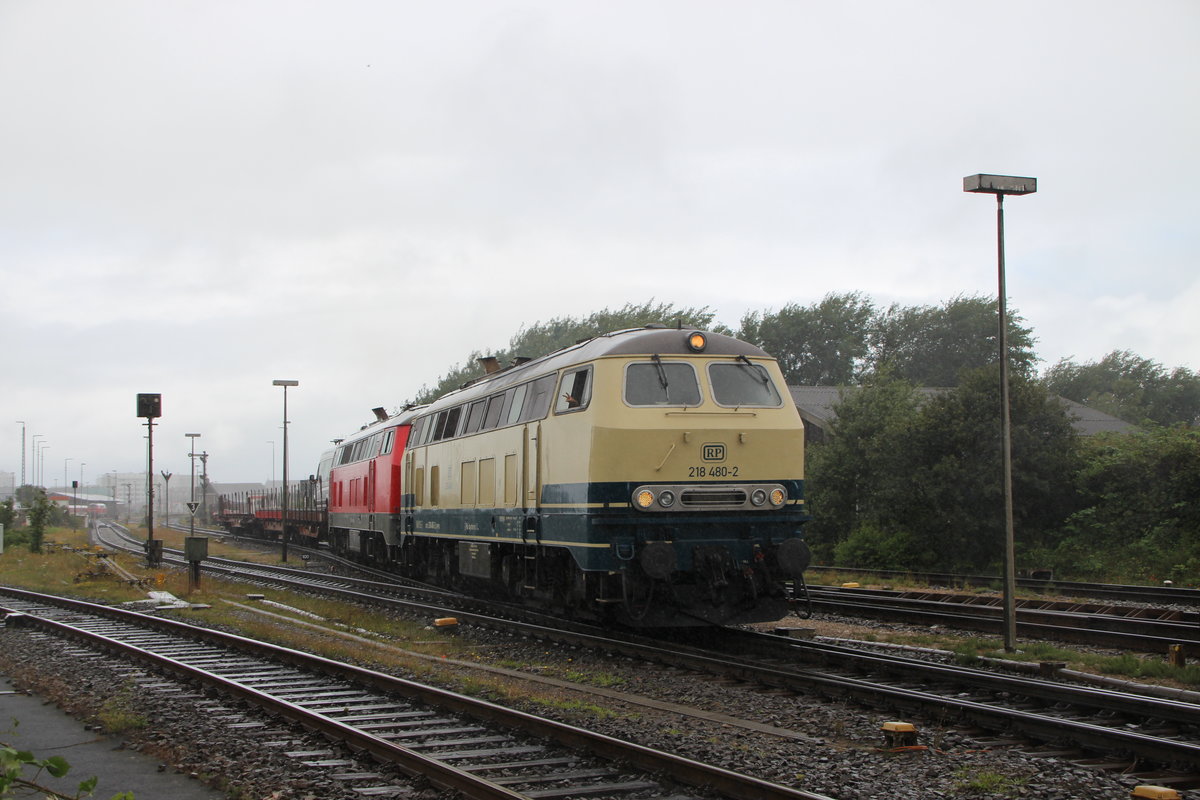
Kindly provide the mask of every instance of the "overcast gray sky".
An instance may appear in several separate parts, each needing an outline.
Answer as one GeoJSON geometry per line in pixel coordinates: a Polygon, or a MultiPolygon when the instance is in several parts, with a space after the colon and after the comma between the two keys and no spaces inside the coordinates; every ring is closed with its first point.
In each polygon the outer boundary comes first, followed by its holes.
{"type": "Polygon", "coordinates": [[[299,379],[289,394],[292,475],[307,475],[330,440],[358,429],[375,405],[393,409],[477,349],[501,348],[523,324],[647,300],[709,306],[733,328],[745,312],[815,302],[829,292],[861,291],[881,304],[939,304],[959,294],[995,296],[995,200],[962,193],[962,177],[979,172],[1037,176],[1040,191],[1005,203],[1009,300],[1033,328],[1044,367],[1068,356],[1084,362],[1124,348],[1171,366],[1199,367],[1200,5],[1192,0],[1016,2],[707,2],[700,0],[569,2],[300,2],[293,0],[0,0],[0,336],[4,346],[0,469],[20,473],[21,429],[43,435],[47,482],[145,469],[144,429],[134,415],[137,392],[162,392],[165,413],[155,433],[156,467],[188,473],[186,432],[200,432],[214,481],[265,481],[281,456],[282,393],[271,379],[299,379]]]}

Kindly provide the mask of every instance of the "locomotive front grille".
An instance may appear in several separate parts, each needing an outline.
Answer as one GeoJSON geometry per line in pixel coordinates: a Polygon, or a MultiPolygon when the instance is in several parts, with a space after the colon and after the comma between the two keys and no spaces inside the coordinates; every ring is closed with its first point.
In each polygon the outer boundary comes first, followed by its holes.
{"type": "Polygon", "coordinates": [[[680,496],[680,505],[687,507],[735,507],[739,508],[745,505],[747,501],[747,493],[743,490],[714,490],[692,489],[683,491],[680,496]]]}
{"type": "Polygon", "coordinates": [[[674,485],[655,484],[636,487],[632,495],[633,507],[644,512],[727,510],[740,510],[756,512],[776,510],[783,508],[787,501],[787,491],[781,484],[734,484],[698,485],[694,484],[674,485]]]}

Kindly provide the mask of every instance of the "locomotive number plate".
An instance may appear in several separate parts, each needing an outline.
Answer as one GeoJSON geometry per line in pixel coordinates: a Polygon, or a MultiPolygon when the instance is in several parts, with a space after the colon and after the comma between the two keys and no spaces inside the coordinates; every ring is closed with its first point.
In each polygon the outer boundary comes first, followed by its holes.
{"type": "Polygon", "coordinates": [[[689,478],[738,478],[739,468],[736,466],[720,465],[698,465],[689,467],[689,478]]]}

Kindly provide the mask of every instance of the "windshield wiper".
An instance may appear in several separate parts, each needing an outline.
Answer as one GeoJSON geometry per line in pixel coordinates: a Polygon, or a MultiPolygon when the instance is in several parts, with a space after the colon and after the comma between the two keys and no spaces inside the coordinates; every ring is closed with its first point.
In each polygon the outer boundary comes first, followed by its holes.
{"type": "Polygon", "coordinates": [[[764,386],[769,385],[769,380],[764,371],[755,368],[755,366],[744,354],[740,354],[735,357],[741,363],[740,365],[749,370],[753,375],[757,377],[764,386]]]}
{"type": "Polygon", "coordinates": [[[668,400],[669,400],[669,386],[667,378],[660,355],[656,353],[652,355],[652,360],[656,367],[660,383],[668,400]]]}

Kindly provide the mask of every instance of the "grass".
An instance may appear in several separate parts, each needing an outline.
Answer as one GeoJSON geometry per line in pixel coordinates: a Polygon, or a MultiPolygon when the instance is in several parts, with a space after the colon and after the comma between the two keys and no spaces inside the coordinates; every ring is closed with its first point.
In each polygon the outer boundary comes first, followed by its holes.
{"type": "Polygon", "coordinates": [[[968,768],[962,768],[956,772],[956,788],[960,791],[975,793],[983,793],[1008,797],[1016,797],[1027,782],[1027,778],[1010,776],[997,772],[986,770],[975,771],[968,768]]]}
{"type": "Polygon", "coordinates": [[[572,700],[554,699],[542,697],[536,697],[529,700],[536,706],[563,711],[578,715],[593,717],[599,719],[612,719],[621,716],[616,711],[581,700],[572,700]]]}
{"type": "Polygon", "coordinates": [[[106,700],[97,713],[96,717],[109,733],[118,734],[145,727],[147,723],[146,718],[136,711],[134,694],[127,686],[126,689],[106,700]]]}
{"type": "MultiPolygon", "coordinates": [[[[603,717],[614,713],[590,704],[562,700],[529,688],[519,688],[507,679],[466,674],[441,667],[441,659],[478,662],[473,643],[450,632],[432,629],[430,620],[403,619],[368,608],[273,588],[266,592],[272,604],[259,604],[247,599],[248,592],[263,593],[263,588],[205,574],[199,589],[189,594],[186,571],[167,568],[148,570],[140,557],[120,555],[112,557],[146,582],[143,587],[129,585],[109,573],[95,569],[95,556],[78,552],[87,546],[85,532],[53,529],[46,536],[57,545],[37,555],[18,545],[0,555],[0,584],[113,604],[146,599],[148,589],[166,591],[195,605],[169,612],[187,622],[230,630],[247,637],[404,675],[500,703],[522,703],[603,717]],[[343,633],[369,641],[347,638],[343,633]],[[291,619],[306,625],[288,624],[291,619]]],[[[130,706],[117,695],[105,709],[103,725],[113,731],[141,724],[130,706]]],[[[609,687],[620,682],[615,676],[564,669],[578,682],[609,687]]],[[[164,531],[164,538],[178,537],[181,543],[182,533],[164,531]]]]}
{"type": "MultiPolygon", "coordinates": [[[[284,624],[281,620],[241,609],[234,604],[249,605],[245,595],[260,588],[205,575],[199,590],[189,594],[185,571],[166,568],[148,571],[137,556],[118,554],[110,557],[132,572],[143,577],[148,588],[165,591],[212,608],[174,612],[188,621],[226,627],[251,637],[343,660],[361,661],[368,657],[384,668],[404,670],[418,677],[433,676],[440,670],[428,660],[395,651],[378,650],[325,632],[284,624]]],[[[21,546],[10,547],[0,557],[0,584],[62,594],[102,603],[121,603],[146,598],[146,588],[133,586],[98,568],[96,556],[87,554],[86,532],[55,528],[47,532],[48,547],[38,555],[21,546]]],[[[1016,659],[1030,662],[1061,661],[1076,670],[1193,687],[1200,686],[1200,664],[1172,668],[1163,657],[1131,655],[1107,656],[1069,650],[1042,642],[1022,642],[1020,653],[1005,653],[999,641],[982,637],[964,638],[945,634],[867,634],[868,639],[953,651],[961,663],[969,664],[982,657],[1016,659]]],[[[397,618],[368,608],[271,589],[270,599],[317,616],[319,620],[276,607],[263,608],[271,613],[359,635],[421,656],[478,660],[468,643],[451,634],[432,630],[423,622],[397,618]]],[[[577,683],[604,688],[620,687],[624,681],[615,675],[566,666],[540,668],[540,672],[577,683]]],[[[209,552],[234,557],[256,556],[260,562],[275,556],[214,541],[209,552]]],[[[163,530],[161,536],[173,545],[182,545],[183,532],[163,530]]],[[[496,693],[496,686],[468,685],[459,689],[496,693]]],[[[530,670],[530,664],[500,662],[513,669],[530,670]]]]}

